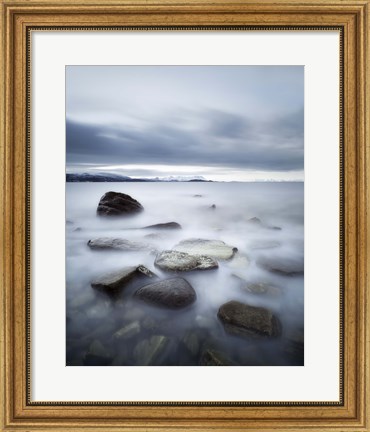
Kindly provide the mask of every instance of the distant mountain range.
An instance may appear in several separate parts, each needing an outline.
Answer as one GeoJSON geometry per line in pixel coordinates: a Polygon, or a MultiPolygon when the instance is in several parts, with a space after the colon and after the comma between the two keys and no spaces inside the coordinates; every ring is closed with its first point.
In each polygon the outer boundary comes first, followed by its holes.
{"type": "Polygon", "coordinates": [[[88,173],[66,173],[66,181],[69,182],[206,182],[210,181],[201,176],[170,176],[166,177],[144,178],[132,178],[130,177],[112,173],[103,173],[99,172],[94,174],[88,173]]]}

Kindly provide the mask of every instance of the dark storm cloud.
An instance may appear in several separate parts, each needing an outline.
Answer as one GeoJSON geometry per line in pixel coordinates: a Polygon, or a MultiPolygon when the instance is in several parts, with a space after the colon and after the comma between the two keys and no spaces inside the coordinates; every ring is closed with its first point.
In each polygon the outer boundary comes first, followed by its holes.
{"type": "Polygon", "coordinates": [[[74,164],[83,163],[116,165],[123,164],[202,165],[254,170],[279,171],[299,170],[303,168],[303,109],[267,120],[256,120],[226,111],[205,110],[188,113],[186,121],[181,122],[181,114],[173,113],[178,121],[173,121],[169,118],[158,119],[154,122],[137,122],[131,125],[121,126],[116,124],[99,126],[67,120],[67,163],[74,164]]]}

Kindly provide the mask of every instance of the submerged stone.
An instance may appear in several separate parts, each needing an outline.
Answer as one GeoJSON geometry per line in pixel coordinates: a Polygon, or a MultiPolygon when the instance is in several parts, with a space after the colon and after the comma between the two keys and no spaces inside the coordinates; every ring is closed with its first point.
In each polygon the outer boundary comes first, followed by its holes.
{"type": "Polygon", "coordinates": [[[140,323],[137,321],[134,322],[129,324],[123,327],[117,331],[113,334],[113,338],[117,340],[128,339],[134,336],[139,333],[140,333],[140,323]]]}
{"type": "Polygon", "coordinates": [[[239,275],[235,273],[231,275],[238,280],[240,289],[248,293],[258,295],[267,294],[265,295],[277,296],[281,294],[281,290],[277,287],[268,283],[260,282],[249,282],[239,275]]]}
{"type": "Polygon", "coordinates": [[[275,255],[277,256],[262,256],[257,260],[257,264],[261,267],[271,272],[278,273],[289,276],[300,275],[304,274],[304,261],[303,257],[299,256],[295,257],[287,257],[281,256],[275,255]]]}
{"type": "Polygon", "coordinates": [[[90,345],[84,359],[84,366],[106,366],[110,364],[114,360],[110,353],[103,345],[99,340],[94,340],[90,345]]]}
{"type": "Polygon", "coordinates": [[[223,354],[217,351],[210,349],[206,349],[208,350],[204,351],[201,357],[200,361],[200,365],[203,366],[232,366],[236,364],[234,363],[223,354]]]}
{"type": "Polygon", "coordinates": [[[183,342],[186,347],[193,356],[196,356],[199,351],[200,345],[198,337],[196,333],[191,331],[187,331],[183,339],[183,342]]]}
{"type": "Polygon", "coordinates": [[[252,306],[236,301],[230,301],[230,302],[223,304],[220,308],[217,315],[228,333],[247,337],[276,337],[281,335],[281,324],[279,319],[269,310],[265,308],[252,306]]]}
{"type": "Polygon", "coordinates": [[[137,365],[141,365],[146,366],[154,364],[158,360],[165,350],[169,342],[169,338],[161,335],[155,335],[149,339],[145,339],[141,341],[135,346],[134,351],[134,356],[137,365]]]}

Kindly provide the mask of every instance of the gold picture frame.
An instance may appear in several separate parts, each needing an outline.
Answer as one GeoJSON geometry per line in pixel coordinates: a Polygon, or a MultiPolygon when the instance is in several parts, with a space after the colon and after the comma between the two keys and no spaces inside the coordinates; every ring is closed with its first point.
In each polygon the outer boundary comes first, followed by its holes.
{"type": "Polygon", "coordinates": [[[1,348],[1,375],[0,379],[1,431],[70,431],[74,430],[131,431],[278,431],[318,430],[327,431],[370,431],[370,405],[368,401],[370,370],[369,347],[369,232],[368,228],[369,196],[368,178],[370,162],[369,155],[369,76],[370,0],[344,0],[340,1],[312,0],[305,2],[290,0],[255,2],[251,0],[202,0],[150,0],[143,2],[139,0],[65,0],[0,0],[2,23],[2,51],[0,89],[1,99],[1,170],[3,177],[1,192],[2,231],[1,348]],[[29,319],[30,313],[30,271],[28,267],[30,250],[29,178],[30,106],[29,76],[30,72],[29,37],[31,29],[59,30],[68,29],[73,30],[118,28],[123,29],[216,29],[220,27],[237,29],[241,27],[296,30],[303,29],[336,29],[340,31],[342,56],[341,73],[341,161],[342,218],[341,246],[342,272],[341,309],[341,399],[338,403],[322,402],[280,402],[249,403],[239,402],[212,403],[191,401],[179,403],[175,402],[118,403],[110,402],[53,402],[35,403],[30,400],[31,371],[29,361],[30,339],[29,319]]]}

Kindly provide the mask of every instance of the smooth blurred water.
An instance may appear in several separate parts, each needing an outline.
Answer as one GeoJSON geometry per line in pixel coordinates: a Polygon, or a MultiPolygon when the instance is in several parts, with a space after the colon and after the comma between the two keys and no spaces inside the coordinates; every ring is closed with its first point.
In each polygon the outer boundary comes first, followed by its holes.
{"type": "Polygon", "coordinates": [[[166,347],[153,364],[158,365],[199,365],[202,354],[210,347],[239,365],[303,365],[304,276],[288,276],[268,271],[258,266],[257,262],[260,257],[277,257],[281,260],[303,260],[304,242],[304,183],[200,183],[196,182],[176,183],[154,183],[66,183],[66,233],[67,365],[89,365],[87,353],[96,352],[107,360],[97,364],[122,365],[138,365],[138,351],[152,336],[166,336],[166,347]],[[231,261],[219,261],[219,269],[179,274],[193,286],[197,294],[197,301],[187,309],[173,311],[148,305],[132,296],[135,288],[124,290],[120,299],[114,300],[90,287],[91,280],[107,272],[129,266],[142,264],[162,278],[173,277],[154,267],[155,254],[151,252],[95,251],[87,247],[88,240],[97,237],[115,237],[149,243],[158,251],[170,249],[182,240],[192,238],[217,239],[238,248],[238,254],[231,261]],[[218,307],[230,300],[236,300],[252,305],[267,307],[279,317],[283,327],[282,337],[274,340],[250,340],[227,334],[217,316],[218,307]],[[138,200],[144,207],[144,211],[131,217],[111,218],[97,216],[96,209],[101,196],[108,191],[123,192],[138,200]],[[233,272],[253,283],[268,283],[278,288],[277,293],[256,295],[242,290],[233,272]],[[118,341],[111,337],[118,329],[133,323],[139,331],[124,340],[118,341]],[[179,222],[182,230],[145,230],[136,228],[172,221],[179,222]],[[262,227],[249,222],[254,216],[262,220],[262,227]],[[153,232],[159,236],[145,237],[153,232]]]}

